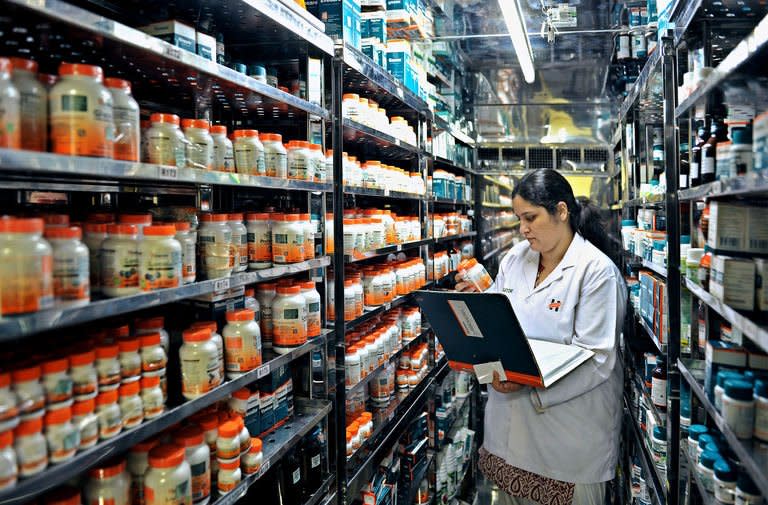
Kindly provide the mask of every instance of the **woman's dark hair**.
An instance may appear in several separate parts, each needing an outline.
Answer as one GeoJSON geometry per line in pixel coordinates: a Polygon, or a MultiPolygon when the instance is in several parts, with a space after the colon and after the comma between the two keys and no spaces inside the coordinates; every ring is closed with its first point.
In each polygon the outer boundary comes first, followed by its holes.
{"type": "Polygon", "coordinates": [[[564,176],[554,170],[548,169],[531,171],[523,177],[513,190],[512,197],[518,196],[535,205],[544,207],[551,215],[555,215],[558,202],[564,202],[569,212],[569,220],[572,230],[580,234],[604,253],[610,256],[609,242],[604,227],[599,208],[583,197],[576,198],[571,186],[564,176]]]}

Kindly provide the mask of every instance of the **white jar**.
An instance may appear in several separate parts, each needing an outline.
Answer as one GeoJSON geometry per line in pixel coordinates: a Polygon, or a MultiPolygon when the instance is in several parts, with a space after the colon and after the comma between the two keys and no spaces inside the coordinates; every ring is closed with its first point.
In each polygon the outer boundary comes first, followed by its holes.
{"type": "Polygon", "coordinates": [[[95,404],[94,399],[88,399],[81,401],[76,401],[72,407],[72,424],[79,430],[80,442],[79,449],[82,450],[92,447],[98,442],[99,436],[99,429],[98,418],[95,414],[95,404]]]}
{"type": "Polygon", "coordinates": [[[301,223],[301,219],[300,214],[272,214],[272,247],[273,263],[277,264],[296,263],[304,260],[304,228],[301,223]]]}
{"type": "Polygon", "coordinates": [[[95,398],[98,391],[98,374],[94,365],[95,359],[95,355],[94,351],[88,351],[75,354],[69,356],[70,368],[70,375],[73,381],[73,392],[74,398],[78,401],[95,398]]]}
{"type": "Polygon", "coordinates": [[[182,251],[180,243],[175,239],[176,231],[175,225],[156,225],[144,227],[144,238],[139,243],[139,264],[138,271],[141,291],[152,291],[160,289],[180,287],[182,275],[182,251]]]}
{"type": "Polygon", "coordinates": [[[0,490],[4,490],[15,486],[18,476],[18,465],[16,455],[13,446],[13,432],[10,430],[0,432],[0,490]]]}
{"type": "Polygon", "coordinates": [[[241,465],[243,473],[247,475],[253,474],[258,472],[263,464],[262,441],[256,437],[251,437],[250,442],[249,451],[241,456],[241,465]]]}
{"type": "Polygon", "coordinates": [[[115,390],[119,387],[121,380],[121,369],[119,361],[119,346],[116,344],[101,344],[96,349],[96,361],[95,365],[97,371],[99,392],[115,390]]]}
{"type": "Polygon", "coordinates": [[[285,179],[288,177],[287,162],[287,151],[282,142],[282,137],[280,134],[266,133],[260,135],[260,139],[263,144],[265,160],[265,175],[285,179]]]}
{"type": "Polygon", "coordinates": [[[141,345],[140,353],[142,360],[142,377],[153,376],[159,377],[160,381],[160,386],[163,392],[164,398],[167,398],[166,370],[167,360],[167,355],[163,346],[160,333],[149,333],[151,334],[142,335],[140,339],[141,345]]]}
{"type": "Polygon", "coordinates": [[[750,439],[754,430],[755,402],[753,396],[753,387],[751,383],[745,381],[729,379],[724,383],[725,391],[722,398],[722,414],[725,421],[730,427],[737,438],[742,439],[750,439]]]}
{"type": "Polygon", "coordinates": [[[120,433],[122,429],[122,414],[118,402],[118,391],[112,390],[101,393],[96,397],[97,413],[99,420],[99,433],[100,439],[105,440],[113,437],[120,433]]]}
{"type": "Polygon", "coordinates": [[[314,181],[323,183],[328,181],[327,175],[325,155],[323,153],[322,146],[318,144],[310,144],[309,147],[311,172],[314,174],[314,181]]]}
{"type": "Polygon", "coordinates": [[[179,221],[174,223],[175,231],[176,229],[175,237],[181,246],[182,284],[188,284],[194,282],[196,277],[196,259],[197,233],[191,230],[190,222],[186,221],[179,221]]]}
{"type": "Polygon", "coordinates": [[[185,449],[186,461],[190,465],[191,473],[192,497],[193,503],[203,505],[207,504],[210,500],[211,488],[211,475],[210,460],[211,456],[209,448],[205,441],[203,429],[196,425],[190,425],[179,431],[174,437],[174,442],[185,449]]]}
{"type": "Polygon", "coordinates": [[[85,503],[90,504],[131,505],[131,479],[126,469],[126,463],[123,459],[117,462],[104,466],[95,468],[89,471],[89,477],[84,489],[85,499],[85,503]]]}
{"type": "Polygon", "coordinates": [[[40,381],[42,373],[39,366],[28,366],[30,367],[20,368],[12,371],[13,390],[18,400],[20,411],[21,419],[34,418],[40,417],[44,414],[45,400],[45,393],[42,385],[40,381]]]}
{"type": "Polygon", "coordinates": [[[50,405],[71,400],[73,394],[72,389],[73,385],[72,380],[68,373],[69,363],[67,358],[51,359],[41,364],[42,378],[42,383],[45,394],[46,404],[50,405]]]}
{"type": "Polygon", "coordinates": [[[152,125],[147,134],[148,139],[147,144],[148,151],[147,158],[150,163],[180,167],[181,168],[186,167],[186,144],[184,135],[179,128],[180,120],[177,115],[171,114],[154,113],[150,117],[152,125]]]}
{"type": "Polygon", "coordinates": [[[232,232],[232,253],[233,273],[245,272],[248,268],[248,250],[247,229],[243,222],[244,217],[242,213],[230,213],[228,223],[232,232]]]}
{"type": "Polygon", "coordinates": [[[240,432],[239,439],[240,451],[240,455],[244,454],[249,450],[250,446],[250,434],[248,430],[245,426],[243,417],[239,415],[234,415],[233,419],[236,423],[240,432]]]}
{"type": "Polygon", "coordinates": [[[226,313],[227,324],[224,328],[222,333],[224,338],[226,369],[227,379],[234,379],[249,371],[253,370],[261,364],[261,338],[259,326],[255,321],[255,315],[253,311],[248,309],[233,310],[226,313]]]}
{"type": "Polygon", "coordinates": [[[120,214],[118,220],[120,224],[127,224],[136,226],[138,239],[142,241],[144,234],[144,229],[148,226],[152,226],[152,215],[147,213],[131,213],[127,214],[120,214]]]}
{"type": "Polygon", "coordinates": [[[158,438],[152,438],[139,443],[133,446],[128,453],[127,458],[127,469],[130,476],[130,493],[131,499],[130,503],[133,505],[145,505],[144,488],[144,477],[149,467],[148,454],[150,450],[159,444],[158,438]]]}
{"type": "Polygon", "coordinates": [[[210,124],[208,120],[202,119],[192,119],[184,132],[187,142],[187,150],[186,155],[187,167],[195,169],[206,170],[212,170],[214,161],[214,142],[210,132],[210,124]]]}
{"type": "Polygon", "coordinates": [[[345,383],[347,387],[351,387],[358,383],[362,379],[361,366],[361,359],[359,349],[356,344],[351,346],[347,347],[345,354],[345,383]]]}
{"type": "Polygon", "coordinates": [[[89,260],[88,264],[90,273],[90,290],[92,294],[97,293],[101,291],[102,278],[101,273],[101,243],[108,237],[107,232],[107,225],[102,223],[85,223],[84,227],[83,242],[88,249],[89,253],[89,260]]]}
{"type": "Polygon", "coordinates": [[[114,158],[118,160],[137,162],[141,161],[140,150],[141,137],[140,132],[140,110],[138,104],[131,94],[131,82],[122,79],[112,78],[105,78],[105,84],[112,96],[113,104],[114,134],[114,158]]]}
{"type": "Polygon", "coordinates": [[[160,385],[160,377],[156,376],[144,376],[140,381],[142,406],[145,419],[152,419],[161,415],[164,410],[164,394],[160,385]]]}
{"type": "Polygon", "coordinates": [[[123,428],[127,429],[135,427],[141,424],[143,420],[143,404],[140,395],[140,386],[139,381],[134,381],[122,385],[119,389],[119,406],[121,411],[123,428]]]}
{"type": "Polygon", "coordinates": [[[12,430],[18,423],[19,408],[16,396],[11,389],[11,374],[8,372],[0,372],[0,433],[12,430]]]}
{"type": "Polygon", "coordinates": [[[89,65],[69,63],[62,63],[59,67],[60,80],[51,89],[49,100],[51,142],[52,152],[59,154],[113,158],[114,137],[113,104],[112,96],[102,84],[103,73],[100,67],[89,65]]]}
{"type": "Polygon", "coordinates": [[[305,261],[311,259],[315,258],[315,232],[317,228],[317,224],[312,222],[311,214],[307,213],[302,213],[300,216],[300,223],[303,229],[303,250],[304,254],[303,257],[305,261]]]}
{"type": "Polygon", "coordinates": [[[222,335],[218,331],[218,327],[216,321],[196,321],[189,327],[193,329],[206,329],[210,331],[210,337],[217,349],[217,359],[219,363],[219,372],[220,382],[223,382],[225,377],[225,369],[224,346],[222,335]]]}
{"type": "Polygon", "coordinates": [[[321,335],[322,324],[321,303],[321,297],[317,289],[314,281],[309,280],[300,284],[302,297],[304,297],[307,309],[307,338],[310,339],[321,335]]]}
{"type": "Polygon", "coordinates": [[[357,94],[351,93],[347,93],[342,95],[342,117],[350,119],[354,121],[358,121],[360,101],[360,96],[357,94]]]}
{"type": "Polygon", "coordinates": [[[261,312],[260,323],[260,328],[262,340],[262,348],[272,349],[273,333],[273,313],[272,308],[276,294],[276,283],[261,283],[256,286],[256,298],[259,303],[261,312]]]}
{"type": "Polygon", "coordinates": [[[149,468],[145,475],[145,505],[192,504],[192,485],[190,464],[185,461],[185,449],[174,444],[163,444],[152,448],[149,453],[149,468]]]}
{"type": "Polygon", "coordinates": [[[213,170],[232,173],[235,172],[235,164],[233,143],[227,136],[227,128],[223,125],[212,125],[210,131],[213,142],[213,170]]]}
{"type": "Polygon", "coordinates": [[[80,444],[80,433],[78,428],[72,424],[71,419],[72,415],[70,406],[49,411],[45,416],[46,436],[50,464],[55,464],[64,462],[72,458],[78,449],[80,444]]]}
{"type": "Polygon", "coordinates": [[[313,174],[309,174],[310,166],[310,159],[309,142],[305,141],[294,140],[289,142],[287,155],[288,175],[288,179],[305,180],[312,180],[313,174]]]}
{"type": "Polygon", "coordinates": [[[325,168],[326,182],[332,183],[334,179],[333,178],[333,150],[327,149],[325,155],[325,168]]]}
{"type": "Polygon", "coordinates": [[[201,273],[208,279],[227,277],[231,275],[233,266],[230,262],[230,251],[232,244],[232,232],[228,222],[228,214],[202,214],[202,224],[198,231],[198,242],[201,273]]]}
{"type": "Polygon", "coordinates": [[[211,339],[211,331],[207,328],[200,328],[183,331],[183,343],[179,351],[182,377],[182,395],[187,399],[195,399],[209,392],[222,383],[220,372],[219,353],[216,345],[211,339]]]}
{"type": "Polygon", "coordinates": [[[43,418],[36,418],[23,421],[21,421],[14,431],[14,447],[18,463],[20,477],[29,477],[37,474],[43,471],[48,465],[47,443],[45,438],[42,434],[43,418]]]}
{"type": "Polygon", "coordinates": [[[714,494],[718,502],[732,505],[735,501],[735,497],[737,482],[737,472],[724,460],[720,460],[714,463],[714,494]]]}
{"type": "Polygon", "coordinates": [[[167,356],[169,349],[169,336],[167,332],[164,328],[164,322],[165,320],[163,316],[156,316],[147,318],[137,319],[134,324],[136,336],[142,337],[141,336],[154,334],[156,333],[160,335],[160,339],[161,345],[167,356]]]}
{"type": "Polygon", "coordinates": [[[19,149],[21,144],[20,139],[20,94],[18,90],[11,80],[11,74],[12,66],[10,60],[3,57],[0,61],[0,112],[0,124],[4,125],[0,133],[0,147],[6,148],[19,149]]]}
{"type": "Polygon", "coordinates": [[[37,79],[38,63],[32,60],[19,58],[10,58],[13,72],[12,78],[13,84],[20,94],[20,106],[19,110],[20,124],[20,149],[44,152],[48,151],[47,142],[48,119],[47,114],[47,88],[37,79]]]}
{"type": "Polygon", "coordinates": [[[238,425],[234,420],[229,420],[219,425],[218,430],[218,437],[216,441],[216,456],[219,461],[238,460],[240,453],[240,434],[241,430],[238,425]]]}
{"type": "Polygon", "coordinates": [[[249,213],[247,216],[247,237],[248,267],[252,270],[264,269],[272,267],[272,228],[269,213],[249,213]]]}
{"type": "Polygon", "coordinates": [[[100,252],[101,260],[102,291],[105,296],[116,297],[139,293],[139,282],[138,271],[139,261],[138,256],[139,242],[137,236],[137,227],[133,225],[117,224],[108,226],[108,238],[102,243],[100,252]]]}
{"type": "Polygon", "coordinates": [[[249,129],[234,130],[234,151],[235,165],[237,173],[251,175],[266,176],[265,159],[265,150],[263,145],[259,139],[259,134],[257,130],[249,129]]]}
{"type": "Polygon", "coordinates": [[[240,468],[240,460],[223,461],[219,460],[219,469],[217,479],[217,488],[219,495],[225,495],[235,489],[241,481],[242,475],[240,468]]]}
{"type": "Polygon", "coordinates": [[[273,317],[273,350],[279,354],[289,353],[293,349],[307,342],[307,306],[305,298],[301,295],[301,287],[297,285],[289,286],[277,286],[277,296],[274,301],[272,309],[273,317]]]}
{"type": "Polygon", "coordinates": [[[8,218],[0,220],[0,311],[3,315],[33,312],[50,307],[53,302],[52,253],[50,246],[42,237],[44,223],[42,219],[21,219],[8,218]]]}

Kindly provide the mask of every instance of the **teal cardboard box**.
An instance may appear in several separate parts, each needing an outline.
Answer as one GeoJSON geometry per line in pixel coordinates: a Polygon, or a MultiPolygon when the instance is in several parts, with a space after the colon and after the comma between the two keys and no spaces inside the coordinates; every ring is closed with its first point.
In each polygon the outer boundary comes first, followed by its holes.
{"type": "Polygon", "coordinates": [[[354,47],[360,50],[362,37],[361,30],[361,6],[359,0],[308,0],[306,3],[307,10],[325,23],[326,29],[326,33],[334,39],[342,39],[354,47]]]}

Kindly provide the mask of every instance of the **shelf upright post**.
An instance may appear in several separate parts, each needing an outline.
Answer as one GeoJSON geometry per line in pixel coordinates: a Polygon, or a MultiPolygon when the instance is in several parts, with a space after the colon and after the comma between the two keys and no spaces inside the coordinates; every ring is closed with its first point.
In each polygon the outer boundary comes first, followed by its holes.
{"type": "Polygon", "coordinates": [[[667,178],[666,207],[667,223],[667,251],[668,257],[667,280],[668,332],[667,354],[669,394],[668,399],[668,407],[669,413],[667,427],[668,451],[668,471],[667,475],[669,484],[668,504],[676,505],[681,501],[679,472],[680,458],[680,375],[677,364],[680,353],[680,302],[681,298],[680,261],[680,209],[678,199],[679,176],[678,149],[675,115],[676,94],[675,55],[673,32],[669,29],[662,38],[662,62],[664,101],[663,111],[664,129],[664,149],[665,171],[667,178]]]}
{"type": "MultiPolygon", "coordinates": [[[[336,45],[331,74],[331,96],[333,163],[333,213],[334,247],[333,263],[334,269],[334,307],[335,315],[334,324],[336,340],[335,350],[336,356],[336,373],[334,418],[335,422],[337,447],[342,447],[346,439],[346,423],[345,360],[344,276],[343,233],[343,211],[344,195],[342,158],[343,144],[342,100],[344,69],[344,47],[342,43],[336,45]]],[[[346,490],[347,476],[345,451],[336,450],[337,503],[347,504],[346,490]]]]}

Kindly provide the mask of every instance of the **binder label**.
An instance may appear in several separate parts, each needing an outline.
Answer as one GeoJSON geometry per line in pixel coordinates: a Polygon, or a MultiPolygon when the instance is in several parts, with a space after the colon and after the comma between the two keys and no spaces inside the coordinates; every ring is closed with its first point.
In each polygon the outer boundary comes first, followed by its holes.
{"type": "Polygon", "coordinates": [[[466,336],[481,338],[485,338],[466,303],[460,300],[448,300],[447,303],[448,303],[462,330],[466,336]]]}

